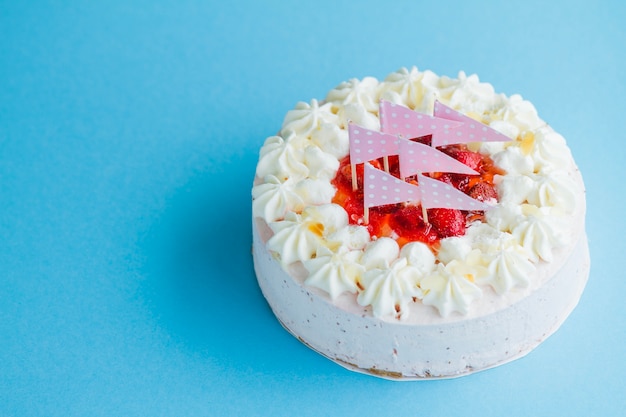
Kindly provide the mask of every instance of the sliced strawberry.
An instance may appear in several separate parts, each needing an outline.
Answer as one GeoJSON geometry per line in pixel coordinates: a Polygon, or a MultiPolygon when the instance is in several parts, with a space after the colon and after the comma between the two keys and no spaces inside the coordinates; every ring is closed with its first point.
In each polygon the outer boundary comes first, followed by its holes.
{"type": "Polygon", "coordinates": [[[437,208],[428,210],[428,219],[429,221],[437,231],[440,237],[443,238],[454,236],[460,236],[465,234],[466,218],[460,210],[454,209],[437,208]]]}
{"type": "Polygon", "coordinates": [[[480,167],[482,162],[482,155],[478,153],[467,150],[463,151],[457,152],[456,159],[466,165],[472,169],[476,171],[480,171],[480,167]]]}
{"type": "Polygon", "coordinates": [[[400,235],[415,230],[419,227],[424,225],[421,207],[414,205],[404,205],[396,211],[391,223],[391,227],[400,235]]]}
{"type": "Polygon", "coordinates": [[[483,160],[483,156],[479,153],[468,150],[465,146],[457,145],[449,145],[451,146],[442,147],[441,151],[456,159],[460,162],[471,168],[478,172],[480,172],[483,160]]]}
{"type": "Polygon", "coordinates": [[[437,241],[439,237],[434,227],[430,224],[424,224],[421,206],[413,205],[406,205],[398,209],[391,220],[390,224],[393,229],[400,237],[398,240],[400,246],[412,241],[418,241],[432,245],[437,241]]]}
{"type": "Polygon", "coordinates": [[[462,174],[448,173],[437,173],[433,178],[448,184],[463,192],[467,193],[469,181],[470,177],[466,175],[462,174]]]}
{"type": "Polygon", "coordinates": [[[469,195],[473,198],[480,201],[488,201],[497,200],[497,193],[495,188],[493,185],[483,182],[479,182],[470,189],[469,195]]]}

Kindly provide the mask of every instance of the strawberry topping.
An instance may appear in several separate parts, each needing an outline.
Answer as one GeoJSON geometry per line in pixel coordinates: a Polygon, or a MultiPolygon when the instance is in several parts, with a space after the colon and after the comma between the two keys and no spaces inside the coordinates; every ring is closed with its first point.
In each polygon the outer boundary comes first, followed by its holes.
{"type": "MultiPolygon", "coordinates": [[[[345,157],[340,163],[339,170],[332,182],[337,190],[332,202],[342,206],[347,211],[350,224],[360,224],[367,227],[370,235],[377,237],[394,237],[401,246],[412,241],[418,241],[435,246],[439,240],[447,237],[464,235],[467,223],[482,218],[482,212],[471,212],[454,209],[435,208],[427,210],[428,222],[424,221],[421,204],[410,202],[369,208],[369,223],[364,225],[363,186],[363,164],[356,165],[357,190],[352,190],[352,171],[349,157],[345,157]]],[[[430,173],[425,175],[451,185],[457,189],[480,201],[492,201],[498,197],[493,182],[494,175],[503,173],[488,156],[470,150],[464,145],[450,145],[439,149],[477,171],[481,175],[469,175],[450,173],[430,173]]],[[[399,178],[398,156],[390,156],[388,160],[390,173],[399,178]]],[[[383,158],[369,162],[376,167],[383,170],[383,158]]],[[[430,142],[430,137],[412,139],[424,143],[430,142]]],[[[410,182],[417,178],[409,178],[410,182]]]]}

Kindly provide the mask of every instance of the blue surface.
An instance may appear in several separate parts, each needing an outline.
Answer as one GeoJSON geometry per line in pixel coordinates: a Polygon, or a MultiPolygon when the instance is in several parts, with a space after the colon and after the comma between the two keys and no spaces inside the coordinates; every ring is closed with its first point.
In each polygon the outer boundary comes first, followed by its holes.
{"type": "Polygon", "coordinates": [[[271,416],[478,415],[482,416],[573,415],[617,415],[625,412],[626,318],[624,266],[624,126],[626,10],[623,2],[511,2],[509,7],[469,2],[398,2],[393,8],[378,2],[327,1],[282,3],[175,1],[111,1],[103,2],[0,2],[0,395],[0,416],[271,416]],[[372,75],[380,78],[404,65],[455,77],[459,70],[477,74],[507,95],[519,93],[534,102],[541,116],[565,136],[583,173],[588,191],[588,230],[592,259],[591,278],[578,308],[558,332],[524,359],[459,380],[395,383],[348,372],[311,351],[287,334],[273,317],[256,284],[251,261],[250,188],[260,145],[281,126],[284,114],[298,102],[320,97],[344,79],[372,75]]]}

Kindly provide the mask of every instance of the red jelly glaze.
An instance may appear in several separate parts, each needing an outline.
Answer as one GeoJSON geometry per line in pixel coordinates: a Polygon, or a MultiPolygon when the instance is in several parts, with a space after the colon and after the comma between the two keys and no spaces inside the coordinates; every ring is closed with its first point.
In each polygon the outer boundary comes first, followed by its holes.
{"type": "MultiPolygon", "coordinates": [[[[367,226],[371,236],[396,238],[400,246],[413,241],[422,242],[435,247],[441,238],[463,235],[468,222],[482,219],[485,213],[478,211],[462,211],[443,209],[427,209],[429,223],[424,222],[421,205],[413,203],[402,203],[369,208],[369,224],[364,224],[363,187],[363,164],[357,165],[356,170],[358,189],[352,191],[352,175],[349,155],[340,161],[340,166],[332,183],[337,190],[332,202],[340,205],[347,211],[350,223],[367,226]],[[465,219],[465,227],[459,226],[460,215],[465,219]]],[[[501,175],[505,172],[496,167],[489,156],[470,151],[466,145],[449,145],[438,149],[471,167],[481,175],[468,175],[448,173],[430,173],[429,176],[452,185],[459,190],[479,200],[498,197],[493,181],[495,175],[501,175]]],[[[389,156],[390,174],[399,177],[398,156],[389,156]]],[[[383,158],[369,162],[377,168],[383,169],[383,158]]],[[[430,137],[417,139],[423,143],[430,144],[430,137]]]]}

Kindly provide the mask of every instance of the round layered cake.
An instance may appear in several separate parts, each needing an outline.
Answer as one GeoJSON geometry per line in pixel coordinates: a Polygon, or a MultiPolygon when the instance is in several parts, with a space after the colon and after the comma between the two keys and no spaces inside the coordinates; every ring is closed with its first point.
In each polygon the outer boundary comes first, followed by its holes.
{"type": "Polygon", "coordinates": [[[455,79],[404,67],[381,81],[371,77],[342,82],[322,99],[299,103],[285,115],[279,134],[267,138],[261,148],[253,188],[253,258],[259,285],[274,314],[285,328],[307,346],[349,369],[391,379],[451,378],[496,366],[525,355],[556,331],[578,303],[589,274],[589,254],[585,231],[585,193],[582,178],[564,138],[539,117],[533,105],[518,95],[497,94],[492,86],[462,72],[455,79]]]}

